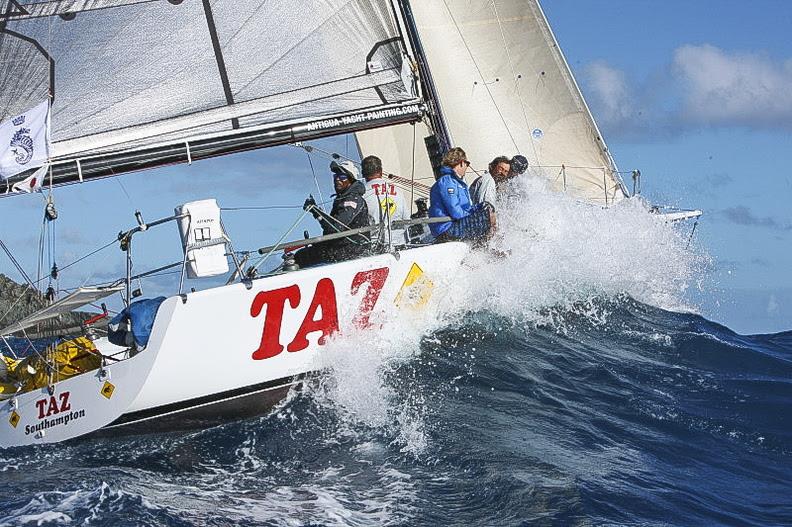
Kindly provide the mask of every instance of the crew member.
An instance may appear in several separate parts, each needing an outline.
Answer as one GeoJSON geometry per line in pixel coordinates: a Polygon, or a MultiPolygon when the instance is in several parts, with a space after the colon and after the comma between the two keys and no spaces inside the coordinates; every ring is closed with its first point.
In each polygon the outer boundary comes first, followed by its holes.
{"type": "MultiPolygon", "coordinates": [[[[358,178],[358,170],[351,161],[338,162],[333,161],[330,166],[333,177],[336,194],[330,214],[326,214],[318,208],[312,196],[305,201],[303,208],[309,211],[319,222],[325,235],[351,230],[369,225],[368,209],[364,198],[365,186],[358,178]]],[[[295,261],[301,268],[323,262],[333,262],[351,259],[362,255],[367,252],[369,245],[368,232],[317,243],[304,248],[295,253],[295,261]]]]}
{"type": "MultiPolygon", "coordinates": [[[[368,210],[370,224],[383,224],[390,225],[392,221],[409,219],[409,214],[406,208],[401,189],[383,178],[382,161],[376,156],[367,156],[362,161],[362,170],[366,189],[364,197],[368,210]]],[[[394,243],[403,244],[405,240],[403,230],[390,230],[390,240],[394,243]]],[[[383,231],[384,236],[383,241],[388,241],[387,231],[383,231]]]]}
{"type": "Polygon", "coordinates": [[[430,217],[438,217],[449,216],[452,221],[430,224],[430,229],[438,241],[459,240],[480,240],[486,238],[494,225],[494,217],[491,206],[484,204],[472,205],[470,197],[468,187],[463,178],[470,164],[463,149],[456,147],[448,151],[443,159],[439,177],[431,189],[429,213],[430,217]]]}
{"type": "Polygon", "coordinates": [[[518,154],[513,157],[510,162],[510,170],[508,179],[521,175],[526,172],[529,166],[529,163],[526,157],[518,154]]]}
{"type": "Polygon", "coordinates": [[[475,179],[470,186],[470,195],[474,203],[488,203],[494,208],[497,197],[497,189],[503,183],[509,179],[510,173],[510,160],[504,156],[499,156],[490,161],[488,173],[482,175],[475,179]]]}

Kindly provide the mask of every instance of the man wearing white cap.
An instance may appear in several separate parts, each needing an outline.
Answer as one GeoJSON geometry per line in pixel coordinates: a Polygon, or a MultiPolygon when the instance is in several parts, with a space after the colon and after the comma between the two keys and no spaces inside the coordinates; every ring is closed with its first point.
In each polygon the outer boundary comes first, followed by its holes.
{"type": "MultiPolygon", "coordinates": [[[[304,209],[310,211],[319,222],[325,235],[355,229],[369,225],[368,209],[364,198],[365,186],[358,178],[358,168],[350,161],[339,162],[333,161],[330,166],[333,176],[336,193],[331,211],[329,216],[316,207],[312,196],[304,204],[304,209]]],[[[368,234],[359,234],[351,236],[319,243],[301,250],[295,254],[295,262],[301,267],[323,262],[343,261],[362,255],[369,247],[368,234]]]]}

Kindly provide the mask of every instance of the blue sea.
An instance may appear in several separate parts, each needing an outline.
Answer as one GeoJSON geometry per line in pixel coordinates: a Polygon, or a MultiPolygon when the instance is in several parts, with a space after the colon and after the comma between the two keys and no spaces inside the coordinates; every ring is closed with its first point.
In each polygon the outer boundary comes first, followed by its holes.
{"type": "Polygon", "coordinates": [[[417,352],[380,370],[381,385],[358,394],[369,397],[351,404],[332,375],[311,380],[269,415],[195,432],[84,441],[0,451],[0,525],[214,526],[257,525],[789,525],[792,518],[792,332],[744,337],[696,315],[674,313],[622,298],[597,306],[607,321],[594,320],[574,309],[554,314],[565,319],[562,332],[557,325],[521,324],[486,311],[472,312],[422,338],[417,352]]]}
{"type": "Polygon", "coordinates": [[[530,187],[511,226],[507,208],[495,245],[509,257],[492,260],[487,252],[474,255],[459,271],[435,278],[435,303],[424,312],[389,321],[378,331],[341,337],[324,347],[325,373],[309,380],[267,415],[197,431],[72,441],[64,444],[0,450],[0,526],[305,526],[730,525],[792,525],[792,332],[744,336],[698,315],[691,293],[706,295],[711,258],[691,240],[685,226],[666,226],[633,203],[600,211],[530,187]]]}

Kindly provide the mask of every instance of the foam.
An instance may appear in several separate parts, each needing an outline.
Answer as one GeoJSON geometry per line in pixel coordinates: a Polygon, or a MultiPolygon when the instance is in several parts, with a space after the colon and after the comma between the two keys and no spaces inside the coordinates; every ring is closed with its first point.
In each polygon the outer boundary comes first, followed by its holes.
{"type": "Polygon", "coordinates": [[[624,200],[607,209],[576,201],[565,195],[550,191],[540,178],[524,177],[512,184],[507,198],[498,206],[499,230],[491,245],[500,250],[511,252],[507,258],[498,259],[485,252],[475,253],[459,276],[453,297],[471,310],[489,310],[511,319],[517,315],[541,322],[548,308],[576,309],[579,313],[594,319],[602,315],[592,300],[604,298],[616,299],[621,295],[627,295],[640,302],[673,311],[695,311],[686,292],[701,281],[711,264],[708,255],[686,249],[691,224],[673,225],[666,223],[657,215],[649,213],[644,203],[638,199],[624,200]]]}
{"type": "Polygon", "coordinates": [[[570,312],[598,325],[607,323],[608,313],[601,300],[629,296],[641,302],[669,310],[693,310],[686,294],[689,288],[696,285],[710,265],[708,256],[686,249],[690,225],[675,226],[665,223],[638,199],[625,200],[608,209],[575,201],[567,196],[549,190],[541,179],[529,176],[517,179],[498,208],[499,233],[491,242],[492,248],[510,253],[507,258],[496,258],[488,251],[474,251],[458,271],[431,278],[436,282],[434,302],[422,314],[391,313],[382,327],[371,333],[344,335],[325,345],[322,354],[323,365],[330,373],[312,394],[317,402],[334,407],[353,431],[357,427],[384,431],[401,451],[420,457],[428,451],[427,401],[418,391],[390,384],[391,373],[407,362],[419,360],[421,339],[436,329],[458,323],[458,317],[468,312],[489,311],[511,320],[547,324],[563,329],[570,312]]]}

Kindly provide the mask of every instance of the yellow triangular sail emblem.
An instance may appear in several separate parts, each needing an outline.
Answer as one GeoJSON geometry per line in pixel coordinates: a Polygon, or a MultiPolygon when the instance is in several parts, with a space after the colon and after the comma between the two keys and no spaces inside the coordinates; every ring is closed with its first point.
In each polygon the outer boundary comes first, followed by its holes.
{"type": "Polygon", "coordinates": [[[430,300],[434,285],[432,281],[426,276],[423,270],[417,263],[413,263],[395,299],[395,304],[400,307],[417,308],[423,307],[430,300]]]}

